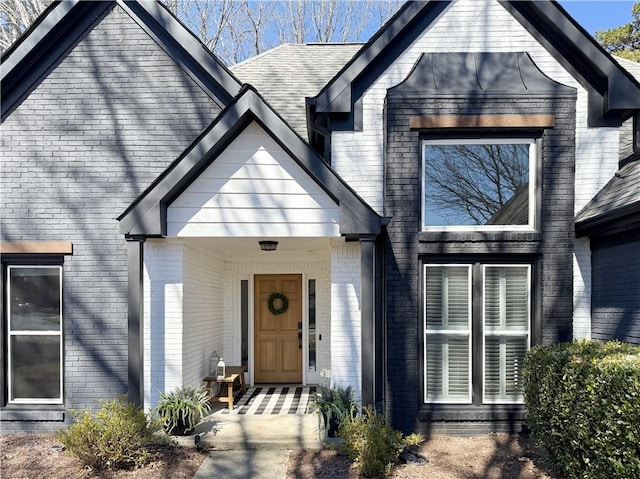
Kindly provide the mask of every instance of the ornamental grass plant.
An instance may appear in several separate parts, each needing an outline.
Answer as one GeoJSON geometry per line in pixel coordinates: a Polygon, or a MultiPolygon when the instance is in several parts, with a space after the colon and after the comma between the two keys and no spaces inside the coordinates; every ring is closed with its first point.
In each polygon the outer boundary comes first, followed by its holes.
{"type": "Polygon", "coordinates": [[[211,408],[209,403],[210,393],[207,389],[202,387],[181,387],[169,393],[161,393],[159,402],[155,410],[161,420],[164,429],[167,434],[180,435],[184,435],[188,434],[201,424],[211,408]]]}

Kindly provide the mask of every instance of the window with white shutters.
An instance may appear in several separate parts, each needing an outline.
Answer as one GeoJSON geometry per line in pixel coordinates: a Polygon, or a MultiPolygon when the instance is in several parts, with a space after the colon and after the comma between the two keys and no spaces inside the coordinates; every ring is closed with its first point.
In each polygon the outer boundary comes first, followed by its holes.
{"type": "Polygon", "coordinates": [[[424,270],[424,403],[521,403],[523,392],[522,368],[525,355],[530,346],[531,312],[531,266],[526,264],[425,264],[424,270]],[[482,384],[473,384],[473,378],[482,379],[482,384]]]}
{"type": "Polygon", "coordinates": [[[426,265],[425,310],[425,329],[426,387],[425,400],[429,402],[470,402],[471,398],[470,380],[471,376],[471,336],[470,283],[471,271],[469,266],[426,265]]]}
{"type": "Polygon", "coordinates": [[[522,368],[525,354],[529,347],[530,301],[529,287],[530,281],[530,267],[519,265],[490,266],[485,264],[484,269],[483,336],[484,340],[483,394],[484,402],[523,402],[523,383],[522,368]]]}

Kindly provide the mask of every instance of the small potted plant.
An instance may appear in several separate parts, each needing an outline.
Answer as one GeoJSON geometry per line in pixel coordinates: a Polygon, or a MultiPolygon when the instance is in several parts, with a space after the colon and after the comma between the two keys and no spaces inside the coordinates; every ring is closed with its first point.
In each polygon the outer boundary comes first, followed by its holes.
{"type": "Polygon", "coordinates": [[[357,414],[357,404],[353,399],[353,389],[351,386],[341,387],[340,386],[332,388],[321,386],[318,393],[310,398],[309,402],[310,410],[317,413],[319,417],[323,421],[328,437],[337,437],[337,431],[357,414]]]}
{"type": "Polygon", "coordinates": [[[194,430],[197,426],[203,422],[204,418],[210,410],[209,398],[210,396],[209,391],[203,387],[181,387],[170,393],[160,393],[160,400],[156,408],[156,411],[160,417],[164,429],[168,434],[179,435],[185,435],[194,430]]]}

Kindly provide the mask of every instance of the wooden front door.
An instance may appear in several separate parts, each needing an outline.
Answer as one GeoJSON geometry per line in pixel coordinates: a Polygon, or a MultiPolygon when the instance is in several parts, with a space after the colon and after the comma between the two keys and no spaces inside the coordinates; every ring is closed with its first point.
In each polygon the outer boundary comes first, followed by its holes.
{"type": "Polygon", "coordinates": [[[254,333],[255,343],[254,357],[255,383],[302,383],[302,275],[256,275],[254,287],[255,301],[254,333]],[[273,308],[277,313],[284,304],[280,298],[274,299],[270,296],[275,293],[279,293],[285,296],[288,302],[287,310],[277,315],[269,310],[270,297],[273,308]]]}

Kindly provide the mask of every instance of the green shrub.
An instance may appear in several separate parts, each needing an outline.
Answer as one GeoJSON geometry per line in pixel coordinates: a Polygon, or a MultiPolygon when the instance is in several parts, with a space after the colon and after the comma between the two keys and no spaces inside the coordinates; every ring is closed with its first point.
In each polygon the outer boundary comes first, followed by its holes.
{"type": "Polygon", "coordinates": [[[156,411],[160,417],[165,431],[170,434],[181,435],[185,435],[192,431],[199,425],[210,410],[210,406],[209,402],[210,394],[206,388],[202,387],[184,387],[167,394],[162,392],[160,395],[160,400],[156,408],[156,411]]]}
{"type": "Polygon", "coordinates": [[[528,410],[528,423],[535,437],[547,448],[556,467],[570,478],[581,479],[608,479],[640,477],[640,347],[618,342],[603,343],[583,341],[550,346],[540,346],[532,348],[527,355],[524,366],[525,388],[525,400],[528,410]]]}
{"type": "Polygon", "coordinates": [[[57,432],[57,437],[70,453],[80,459],[86,465],[96,469],[110,468],[115,469],[129,468],[139,466],[147,462],[150,456],[148,446],[156,442],[154,438],[155,428],[149,424],[147,416],[133,404],[126,402],[124,398],[110,401],[101,401],[102,407],[94,416],[89,410],[73,410],[72,415],[75,423],[68,428],[57,432]]]}
{"type": "Polygon", "coordinates": [[[413,433],[405,438],[401,432],[393,429],[384,415],[376,413],[372,406],[366,406],[363,410],[362,415],[356,417],[346,423],[338,434],[345,439],[344,451],[354,462],[363,476],[368,477],[388,476],[395,462],[405,446],[420,444],[423,440],[422,436],[413,433]]]}

